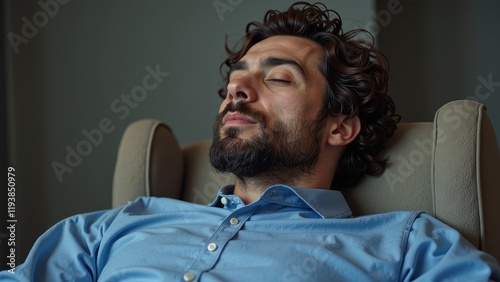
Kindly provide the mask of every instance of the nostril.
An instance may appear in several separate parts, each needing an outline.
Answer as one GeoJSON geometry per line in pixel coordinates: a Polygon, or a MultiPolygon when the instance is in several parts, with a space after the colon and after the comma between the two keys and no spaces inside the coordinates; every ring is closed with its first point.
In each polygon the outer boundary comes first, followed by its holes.
{"type": "Polygon", "coordinates": [[[241,91],[237,93],[238,95],[239,96],[243,98],[244,99],[248,99],[248,95],[245,93],[241,91]]]}

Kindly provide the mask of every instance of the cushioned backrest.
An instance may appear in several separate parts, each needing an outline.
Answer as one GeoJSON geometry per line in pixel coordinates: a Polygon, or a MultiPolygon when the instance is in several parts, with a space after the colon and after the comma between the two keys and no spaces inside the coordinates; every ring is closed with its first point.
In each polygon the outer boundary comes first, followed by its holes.
{"type": "Polygon", "coordinates": [[[382,175],[374,177],[364,177],[357,186],[341,190],[353,211],[354,215],[360,215],[378,213],[399,210],[420,210],[433,214],[433,208],[430,172],[433,148],[432,123],[402,123],[386,146],[386,150],[382,152],[382,155],[390,158],[389,164],[382,175]]]}
{"type": "Polygon", "coordinates": [[[500,236],[500,209],[493,211],[495,205],[493,201],[500,199],[499,178],[492,174],[500,168],[498,152],[495,136],[483,105],[470,101],[456,101],[447,104],[437,111],[434,123],[415,123],[401,124],[393,138],[388,143],[383,155],[388,155],[391,159],[390,165],[380,177],[365,177],[357,187],[342,190],[355,214],[368,214],[396,210],[422,210],[445,222],[458,230],[472,243],[478,248],[491,250],[499,258],[498,247],[494,250],[487,247],[486,237],[490,238],[489,242],[493,242],[494,236],[500,236]],[[483,225],[488,225],[486,233],[483,225]]]}
{"type": "Polygon", "coordinates": [[[184,176],[183,199],[187,201],[202,204],[207,204],[213,201],[218,191],[223,185],[234,184],[235,175],[217,173],[212,167],[209,161],[208,151],[211,144],[211,140],[204,140],[204,141],[189,145],[183,148],[185,164],[189,168],[184,176]]]}

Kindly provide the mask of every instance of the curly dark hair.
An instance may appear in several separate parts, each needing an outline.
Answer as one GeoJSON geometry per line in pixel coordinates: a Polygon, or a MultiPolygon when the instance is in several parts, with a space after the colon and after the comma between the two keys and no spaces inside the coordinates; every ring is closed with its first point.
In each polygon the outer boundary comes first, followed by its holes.
{"type": "MultiPolygon", "coordinates": [[[[323,107],[321,112],[335,116],[341,114],[350,117],[358,116],[362,126],[359,134],[354,141],[347,145],[332,182],[332,187],[339,188],[354,186],[364,174],[375,175],[382,173],[386,166],[389,158],[377,156],[384,148],[384,144],[393,134],[401,117],[395,113],[395,106],[393,100],[387,95],[388,83],[388,60],[380,51],[374,48],[373,37],[367,30],[357,29],[344,33],[342,29],[342,20],[337,12],[329,9],[322,3],[311,4],[306,2],[296,2],[285,11],[269,10],[265,15],[263,22],[250,22],[246,27],[246,35],[241,39],[239,48],[234,51],[229,48],[226,40],[225,49],[229,57],[221,64],[221,71],[227,83],[229,78],[229,69],[244,56],[251,47],[257,43],[272,36],[283,35],[290,35],[306,38],[318,43],[323,47],[324,52],[321,69],[326,81],[326,86],[323,107]],[[364,34],[369,35],[370,41],[359,38],[364,34]]],[[[226,94],[223,88],[219,90],[219,95],[224,98],[226,94]]]]}

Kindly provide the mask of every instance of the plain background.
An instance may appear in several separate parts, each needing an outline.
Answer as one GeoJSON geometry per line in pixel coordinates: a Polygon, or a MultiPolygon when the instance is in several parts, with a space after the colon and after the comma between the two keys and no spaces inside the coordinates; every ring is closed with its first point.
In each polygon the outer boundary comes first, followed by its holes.
{"type": "MultiPolygon", "coordinates": [[[[216,92],[223,84],[218,68],[224,57],[224,36],[233,44],[241,37],[248,22],[261,19],[268,9],[284,9],[294,1],[241,0],[191,1],[130,0],[122,1],[61,1],[57,8],[28,40],[14,48],[9,40],[5,39],[6,63],[8,164],[16,168],[16,210],[18,218],[16,233],[18,261],[22,261],[37,237],[57,221],[70,215],[109,208],[111,204],[111,187],[115,158],[121,135],[130,122],[143,118],[154,118],[168,122],[182,145],[211,137],[212,124],[221,101],[216,92]],[[96,130],[103,119],[109,120],[113,129],[92,146],[72,170],[58,178],[52,166],[55,161],[66,166],[68,148],[75,150],[88,139],[82,132],[96,130]],[[128,115],[112,106],[125,106],[120,95],[128,95],[144,82],[148,66],[170,74],[127,109],[128,115]]],[[[323,1],[330,8],[338,11],[344,21],[345,29],[366,28],[376,36],[378,45],[391,61],[390,93],[405,121],[432,121],[435,111],[447,101],[474,97],[482,77],[500,84],[500,39],[498,35],[500,1],[371,1],[323,1]]],[[[4,2],[5,34],[22,34],[26,20],[33,22],[43,9],[41,3],[59,3],[54,0],[30,1],[9,0],[4,2]]],[[[500,132],[500,86],[481,89],[480,102],[486,104],[498,137],[500,132]]]]}

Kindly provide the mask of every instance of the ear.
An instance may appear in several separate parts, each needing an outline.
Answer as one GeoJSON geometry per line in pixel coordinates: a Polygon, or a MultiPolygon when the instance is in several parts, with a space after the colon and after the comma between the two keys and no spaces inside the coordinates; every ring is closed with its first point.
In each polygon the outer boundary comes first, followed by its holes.
{"type": "Polygon", "coordinates": [[[340,115],[335,117],[330,117],[331,119],[329,134],[327,143],[333,146],[341,146],[346,145],[352,142],[358,135],[361,129],[361,125],[358,115],[350,118],[344,115],[340,115]]]}

